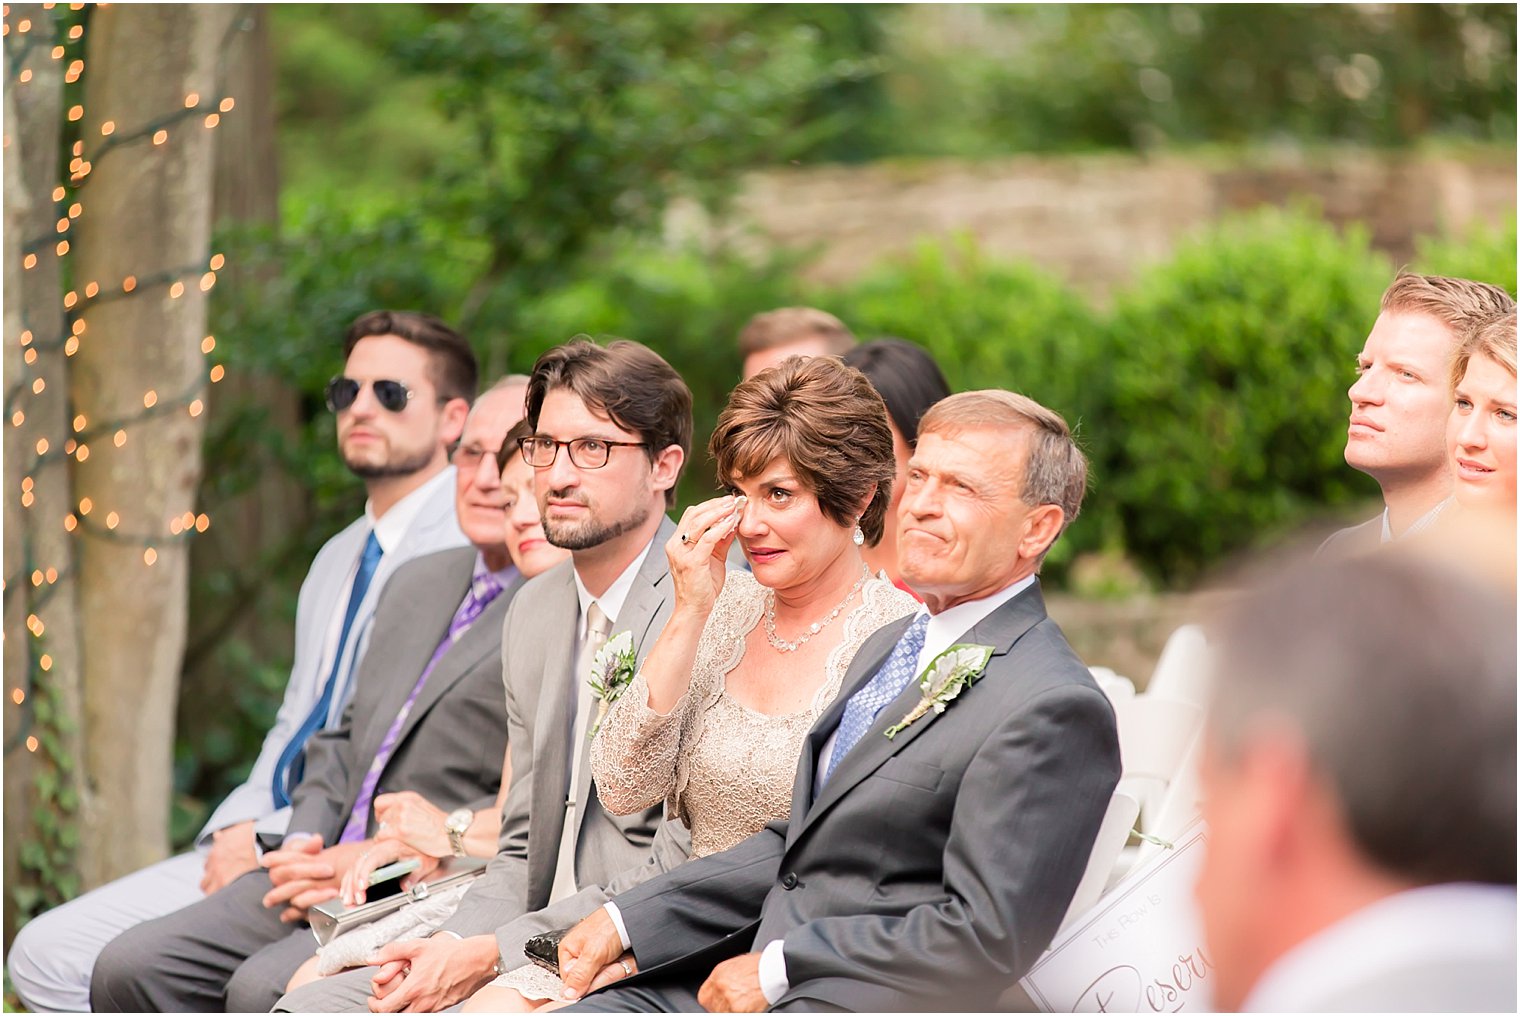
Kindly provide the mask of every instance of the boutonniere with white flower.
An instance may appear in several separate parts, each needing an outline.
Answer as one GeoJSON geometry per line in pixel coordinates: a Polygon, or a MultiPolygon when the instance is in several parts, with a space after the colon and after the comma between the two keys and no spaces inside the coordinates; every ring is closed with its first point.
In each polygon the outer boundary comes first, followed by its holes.
{"type": "Polygon", "coordinates": [[[609,708],[632,681],[636,671],[637,658],[630,631],[623,631],[609,638],[593,657],[588,678],[589,687],[599,701],[597,714],[588,737],[594,738],[609,708]]]}
{"type": "Polygon", "coordinates": [[[953,645],[933,659],[917,679],[922,695],[920,702],[900,721],[884,733],[890,739],[930,712],[943,713],[951,702],[967,687],[981,677],[994,650],[993,646],[960,643],[953,645]]]}

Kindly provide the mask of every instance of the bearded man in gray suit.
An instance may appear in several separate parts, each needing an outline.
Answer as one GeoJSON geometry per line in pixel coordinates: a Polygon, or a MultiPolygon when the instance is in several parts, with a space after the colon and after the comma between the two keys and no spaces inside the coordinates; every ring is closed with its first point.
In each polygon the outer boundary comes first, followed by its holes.
{"type": "Polygon", "coordinates": [[[659,355],[636,343],[618,340],[604,347],[579,339],[543,354],[529,379],[527,415],[535,434],[522,442],[522,454],[535,469],[535,490],[548,540],[572,551],[572,560],[527,583],[506,617],[504,665],[512,778],[503,809],[500,850],[449,921],[431,938],[387,945],[372,960],[378,966],[321,979],[281,998],[280,1011],[437,1011],[466,998],[503,970],[521,965],[521,954],[504,956],[495,933],[528,913],[590,893],[631,869],[655,871],[654,852],[667,868],[689,853],[689,840],[679,823],[663,823],[659,806],[619,818],[604,811],[596,799],[587,757],[597,704],[588,691],[589,666],[599,645],[627,631],[637,660],[651,649],[673,606],[673,594],[663,546],[676,529],[666,517],[691,441],[691,394],[679,375],[659,355]]]}
{"type": "Polygon", "coordinates": [[[1080,505],[1087,467],[1060,416],[1019,395],[986,390],[950,396],[924,415],[899,512],[899,553],[903,578],[924,597],[928,611],[883,629],[861,648],[837,699],[804,741],[788,821],[773,824],[727,852],[696,860],[621,894],[570,932],[559,948],[567,994],[580,992],[627,964],[645,971],[582,1001],[584,1011],[820,1009],[988,1009],[1045,949],[1073,895],[1120,771],[1116,727],[1109,703],[1045,612],[1036,574],[1041,559],[1080,505]],[[914,675],[927,677],[930,704],[914,675]]]}
{"type": "Polygon", "coordinates": [[[379,595],[393,573],[411,558],[467,544],[456,518],[448,449],[457,441],[477,385],[477,364],[466,340],[435,317],[413,312],[377,310],[362,315],[346,330],[343,373],[328,385],[339,450],[346,467],[363,480],[368,498],[363,515],[323,544],[301,586],[297,605],[293,662],[280,709],[246,780],[222,801],[197,837],[196,848],[113,881],[30,921],[18,934],[6,959],[12,985],[32,1012],[87,1010],[91,971],[101,949],[122,931],[200,901],[258,865],[255,831],[278,840],[290,817],[289,792],[299,780],[308,742],[317,731],[339,723],[379,595]]]}

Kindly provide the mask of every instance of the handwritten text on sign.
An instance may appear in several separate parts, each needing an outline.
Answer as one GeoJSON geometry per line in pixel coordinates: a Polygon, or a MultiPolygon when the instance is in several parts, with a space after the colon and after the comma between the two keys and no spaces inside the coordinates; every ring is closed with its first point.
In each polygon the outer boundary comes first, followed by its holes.
{"type": "Polygon", "coordinates": [[[1110,892],[1082,919],[1061,933],[1021,983],[1031,998],[1046,1011],[1093,1012],[1153,1012],[1206,1011],[1212,1008],[1210,981],[1212,965],[1202,945],[1201,930],[1192,893],[1207,837],[1202,824],[1192,825],[1176,843],[1110,892]]]}

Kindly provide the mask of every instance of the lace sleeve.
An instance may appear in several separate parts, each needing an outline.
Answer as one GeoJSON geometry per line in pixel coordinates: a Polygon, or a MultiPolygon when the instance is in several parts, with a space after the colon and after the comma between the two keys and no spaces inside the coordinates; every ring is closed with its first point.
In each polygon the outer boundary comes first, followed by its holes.
{"type": "Polygon", "coordinates": [[[701,732],[701,715],[721,691],[723,676],[736,665],[743,652],[743,636],[757,617],[760,587],[747,572],[730,572],[703,630],[686,692],[667,715],[662,716],[648,707],[648,685],[641,670],[611,706],[591,746],[590,760],[600,802],[609,813],[624,815],[666,800],[673,806],[673,814],[681,814],[678,801],[684,780],[682,759],[701,732]]]}
{"type": "Polygon", "coordinates": [[[681,733],[692,696],[689,689],[666,716],[659,714],[648,707],[648,685],[641,670],[609,709],[591,745],[590,762],[600,804],[612,815],[627,815],[665,800],[674,788],[676,761],[681,742],[681,733]]]}

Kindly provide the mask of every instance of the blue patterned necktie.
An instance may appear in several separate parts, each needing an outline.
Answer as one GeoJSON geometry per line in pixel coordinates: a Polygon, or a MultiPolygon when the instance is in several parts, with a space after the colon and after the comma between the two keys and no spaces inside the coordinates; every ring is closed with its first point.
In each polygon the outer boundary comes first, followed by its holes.
{"type": "Polygon", "coordinates": [[[921,614],[907,629],[883,665],[873,677],[850,697],[843,712],[828,765],[817,787],[821,790],[846,754],[863,738],[885,706],[899,696],[915,677],[917,660],[924,644],[929,615],[921,614]]]}
{"type": "Polygon", "coordinates": [[[329,714],[338,682],[346,645],[359,609],[384,551],[372,529],[365,544],[351,590],[331,671],[320,696],[310,713],[283,750],[277,762],[271,783],[275,807],[282,808],[290,803],[290,792],[300,780],[304,769],[304,746],[314,732],[324,724],[329,714]]]}

